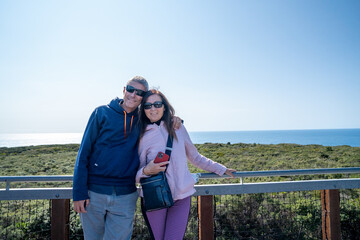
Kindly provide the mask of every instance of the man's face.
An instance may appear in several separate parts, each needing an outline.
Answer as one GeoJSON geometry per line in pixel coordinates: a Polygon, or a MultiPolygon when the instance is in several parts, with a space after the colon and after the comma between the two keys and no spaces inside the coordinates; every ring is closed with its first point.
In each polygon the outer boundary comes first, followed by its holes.
{"type": "MultiPolygon", "coordinates": [[[[140,104],[142,99],[142,96],[138,96],[136,93],[138,92],[136,91],[134,91],[131,93],[127,91],[126,92],[126,87],[124,87],[123,94],[124,94],[123,103],[122,107],[123,107],[125,111],[129,113],[130,112],[134,111],[140,104]]],[[[128,85],[140,90],[146,91],[145,86],[137,82],[130,82],[128,85]]]]}

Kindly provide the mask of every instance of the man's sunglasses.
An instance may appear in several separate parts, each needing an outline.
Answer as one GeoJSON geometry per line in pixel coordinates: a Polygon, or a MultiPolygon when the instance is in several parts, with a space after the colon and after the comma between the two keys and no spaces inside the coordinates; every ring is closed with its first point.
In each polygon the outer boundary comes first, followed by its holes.
{"type": "Polygon", "coordinates": [[[136,95],[143,97],[146,93],[146,91],[135,88],[133,86],[127,85],[126,87],[126,91],[130,93],[134,93],[132,92],[136,91],[136,95]]]}
{"type": "Polygon", "coordinates": [[[159,101],[157,101],[151,104],[152,103],[144,103],[144,109],[151,109],[153,105],[155,108],[161,108],[163,106],[163,102],[159,101]]]}

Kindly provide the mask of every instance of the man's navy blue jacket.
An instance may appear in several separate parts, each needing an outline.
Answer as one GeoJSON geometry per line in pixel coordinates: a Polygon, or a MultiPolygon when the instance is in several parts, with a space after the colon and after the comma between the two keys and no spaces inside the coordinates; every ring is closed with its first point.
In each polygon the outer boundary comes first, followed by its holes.
{"type": "Polygon", "coordinates": [[[89,119],[79,150],[74,170],[73,187],[73,200],[75,201],[88,199],[88,184],[93,184],[113,186],[135,189],[135,177],[139,166],[138,147],[139,128],[138,123],[138,111],[137,109],[131,113],[127,113],[120,105],[122,99],[116,98],[111,101],[108,105],[101,106],[95,109],[89,119]]]}

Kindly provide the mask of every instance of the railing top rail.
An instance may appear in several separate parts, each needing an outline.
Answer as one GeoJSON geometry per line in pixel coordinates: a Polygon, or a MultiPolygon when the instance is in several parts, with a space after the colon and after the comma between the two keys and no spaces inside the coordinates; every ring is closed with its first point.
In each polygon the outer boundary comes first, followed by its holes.
{"type": "MultiPolygon", "coordinates": [[[[274,182],[249,183],[241,184],[220,184],[198,185],[195,186],[196,192],[193,196],[212,195],[227,195],[240,194],[261,193],[280,192],[303,191],[307,191],[329,189],[360,189],[360,178],[353,178],[351,179],[337,179],[315,180],[294,181],[274,182]]],[[[18,188],[20,189],[2,190],[0,188],[0,200],[14,200],[37,199],[72,199],[72,188],[18,188]]]]}
{"type": "Polygon", "coordinates": [[[0,182],[49,182],[56,181],[54,182],[65,181],[71,181],[73,180],[73,176],[71,175],[52,175],[54,176],[48,175],[50,176],[0,176],[0,182]]]}
{"type": "MultiPolygon", "coordinates": [[[[249,177],[260,177],[283,176],[287,176],[304,175],[308,175],[331,174],[341,174],[360,173],[360,167],[350,167],[348,168],[331,168],[311,169],[307,169],[285,170],[281,170],[259,171],[246,171],[236,172],[235,171],[234,176],[238,178],[249,177]]],[[[199,177],[203,179],[216,178],[225,178],[229,176],[223,175],[224,176],[219,176],[213,173],[201,173],[201,177],[199,177]]]]}
{"type": "MultiPolygon", "coordinates": [[[[258,171],[243,171],[235,172],[234,174],[236,178],[251,177],[260,177],[283,176],[308,175],[331,174],[349,174],[360,173],[360,167],[350,167],[348,168],[332,168],[310,169],[283,170],[258,171]]],[[[54,175],[52,176],[0,176],[0,182],[44,182],[49,182],[56,181],[54,182],[65,181],[73,181],[73,175],[54,175]]],[[[222,178],[227,178],[227,175],[219,176],[213,173],[199,173],[201,179],[222,178]]]]}

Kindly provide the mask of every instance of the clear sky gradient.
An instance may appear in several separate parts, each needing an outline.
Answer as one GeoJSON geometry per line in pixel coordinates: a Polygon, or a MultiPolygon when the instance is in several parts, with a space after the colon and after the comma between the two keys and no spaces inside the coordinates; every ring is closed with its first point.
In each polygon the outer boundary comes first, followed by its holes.
{"type": "Polygon", "coordinates": [[[189,131],[221,131],[301,129],[360,128],[360,0],[315,1],[311,0],[281,1],[201,0],[171,1],[69,1],[52,1],[2,0],[0,4],[0,133],[77,132],[83,132],[89,117],[94,108],[107,103],[116,96],[122,97],[122,90],[127,80],[136,75],[144,76],[152,86],[157,87],[166,94],[176,110],[176,114],[185,120],[185,125],[189,131]]]}

